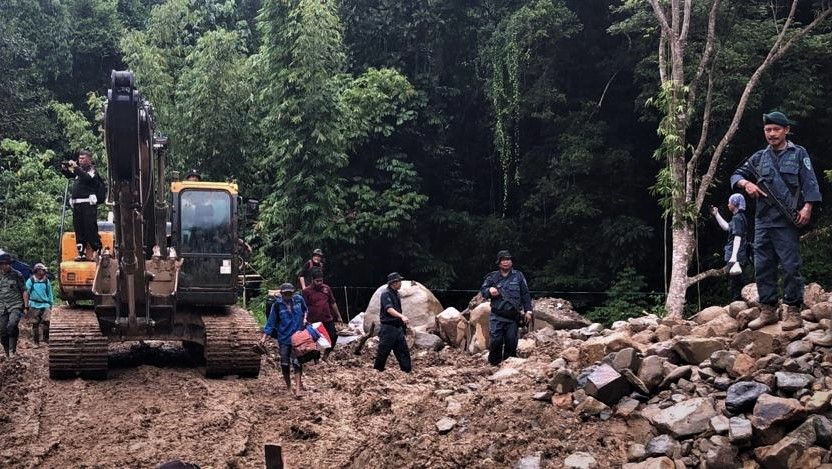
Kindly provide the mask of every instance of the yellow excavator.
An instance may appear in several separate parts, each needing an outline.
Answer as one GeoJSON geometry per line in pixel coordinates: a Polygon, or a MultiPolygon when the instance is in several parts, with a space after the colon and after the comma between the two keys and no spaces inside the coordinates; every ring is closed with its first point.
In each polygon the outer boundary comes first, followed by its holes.
{"type": "Polygon", "coordinates": [[[106,378],[108,369],[108,346],[109,342],[152,340],[181,341],[190,350],[202,350],[206,376],[217,377],[232,374],[255,378],[259,373],[261,360],[254,347],[258,338],[258,325],[247,311],[237,306],[238,274],[242,246],[238,242],[238,189],[236,183],[185,181],[164,182],[167,138],[157,133],[152,108],[136,89],[133,74],[127,71],[113,71],[106,101],[104,123],[109,175],[110,200],[114,217],[110,245],[107,233],[102,233],[104,247],[93,262],[61,262],[61,280],[88,275],[85,270],[93,270],[92,283],[78,287],[79,294],[89,291],[94,302],[93,310],[71,306],[54,308],[51,320],[49,352],[49,373],[52,378],[84,377],[97,379],[106,378]]]}

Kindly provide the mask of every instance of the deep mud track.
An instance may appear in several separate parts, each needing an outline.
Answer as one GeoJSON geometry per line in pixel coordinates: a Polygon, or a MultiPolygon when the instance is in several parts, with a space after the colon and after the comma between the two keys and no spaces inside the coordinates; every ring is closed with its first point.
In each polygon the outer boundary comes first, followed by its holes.
{"type": "Polygon", "coordinates": [[[573,412],[531,399],[534,392],[546,389],[545,369],[557,350],[536,350],[518,375],[495,382],[488,378],[496,371],[479,358],[453,350],[414,353],[414,371],[410,376],[399,372],[391,355],[388,370],[381,374],[371,368],[372,349],[357,357],[346,348],[333,355],[333,364],[306,365],[304,382],[310,390],[298,401],[288,395],[273,362],[265,357],[259,379],[206,379],[199,368],[178,345],[156,343],[149,346],[110,344],[108,381],[77,379],[54,381],[48,377],[47,348],[31,349],[29,340],[22,336],[18,358],[0,362],[0,467],[21,468],[48,467],[153,467],[161,462],[179,458],[205,468],[264,467],[264,443],[281,444],[287,467],[512,467],[521,457],[541,453],[544,467],[561,467],[563,458],[575,451],[591,451],[602,467],[616,467],[624,462],[627,441],[644,441],[649,426],[641,421],[581,421],[573,412]],[[435,422],[446,416],[456,420],[456,426],[447,434],[439,434],[435,422]]]}

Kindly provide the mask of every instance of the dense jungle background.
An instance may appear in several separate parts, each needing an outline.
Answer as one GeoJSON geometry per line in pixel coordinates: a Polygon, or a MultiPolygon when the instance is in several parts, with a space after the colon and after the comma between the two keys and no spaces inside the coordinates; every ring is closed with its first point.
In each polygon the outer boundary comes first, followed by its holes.
{"type": "MultiPolygon", "coordinates": [[[[646,0],[499,0],[442,2],[434,0],[5,0],[0,3],[0,247],[29,262],[43,261],[53,269],[65,180],[57,171],[58,163],[82,147],[93,149],[99,169],[107,163],[98,124],[112,69],[133,69],[144,96],[154,105],[159,127],[171,140],[170,170],[199,169],[207,179],[237,179],[244,197],[261,201],[257,215],[248,218],[244,237],[254,248],[253,264],[274,284],[291,278],[314,247],[326,251],[328,283],[366,296],[394,270],[427,286],[463,305],[494,264],[497,249],[509,249],[535,292],[569,299],[607,322],[646,309],[661,309],[669,269],[671,219],[663,201],[667,186],[661,131],[664,114],[658,68],[659,27],[646,0]]],[[[820,24],[763,74],[718,169],[704,207],[694,214],[698,247],[690,273],[722,266],[723,235],[706,208],[716,204],[727,217],[728,177],[743,159],[764,145],[760,114],[777,108],[797,121],[792,140],[810,150],[825,198],[832,197],[825,172],[832,167],[832,43],[832,20],[820,24]]],[[[716,50],[708,69],[709,100],[703,94],[693,105],[711,108],[706,155],[729,123],[746,82],[782,29],[791,1],[723,2],[718,11],[716,50]]],[[[832,255],[828,217],[820,207],[803,245],[805,278],[823,283],[829,278],[832,255]]],[[[727,301],[725,279],[710,278],[688,289],[688,307],[727,301]]],[[[707,35],[708,7],[701,5],[691,17],[691,52],[707,35]]],[[[810,24],[823,2],[803,1],[796,7],[795,24],[810,24]]]]}

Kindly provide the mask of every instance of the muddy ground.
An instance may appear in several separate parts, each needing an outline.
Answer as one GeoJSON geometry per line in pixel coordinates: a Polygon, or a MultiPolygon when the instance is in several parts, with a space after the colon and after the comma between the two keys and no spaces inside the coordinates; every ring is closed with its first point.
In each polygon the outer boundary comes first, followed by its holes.
{"type": "Polygon", "coordinates": [[[265,359],[258,379],[206,379],[177,343],[119,344],[110,345],[110,372],[108,381],[49,380],[47,368],[47,347],[34,349],[26,336],[22,337],[17,360],[0,362],[0,467],[152,467],[166,460],[181,459],[207,468],[264,467],[264,443],[280,443],[287,467],[512,467],[523,457],[541,452],[544,467],[560,467],[564,458],[575,451],[591,452],[601,467],[615,467],[625,462],[627,441],[646,442],[649,425],[640,420],[581,421],[574,412],[531,399],[534,392],[546,389],[546,365],[557,355],[556,347],[537,348],[520,374],[495,383],[488,378],[496,371],[483,358],[448,349],[438,352],[414,352],[414,372],[408,376],[399,371],[391,354],[388,369],[383,374],[371,369],[372,347],[355,357],[348,346],[338,350],[331,362],[305,366],[305,383],[312,389],[298,401],[288,395],[272,360],[265,359]],[[434,424],[451,413],[458,423],[449,434],[440,435],[434,424]],[[448,407],[448,399],[461,404],[448,407]]]}

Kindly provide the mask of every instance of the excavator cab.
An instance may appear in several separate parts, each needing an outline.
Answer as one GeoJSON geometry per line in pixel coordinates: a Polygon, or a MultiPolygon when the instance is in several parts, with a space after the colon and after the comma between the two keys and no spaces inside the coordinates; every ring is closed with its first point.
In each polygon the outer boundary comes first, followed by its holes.
{"type": "Polygon", "coordinates": [[[171,184],[172,204],[172,222],[171,244],[183,261],[179,275],[178,300],[183,303],[205,305],[231,305],[237,302],[238,261],[237,224],[237,185],[232,183],[186,181],[176,181],[171,184]]]}

